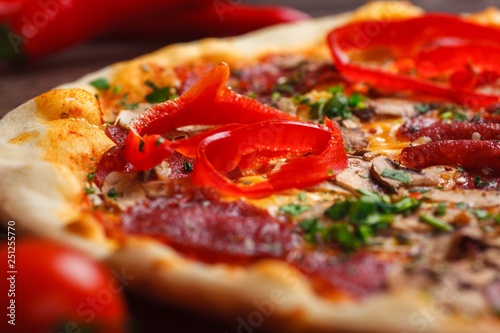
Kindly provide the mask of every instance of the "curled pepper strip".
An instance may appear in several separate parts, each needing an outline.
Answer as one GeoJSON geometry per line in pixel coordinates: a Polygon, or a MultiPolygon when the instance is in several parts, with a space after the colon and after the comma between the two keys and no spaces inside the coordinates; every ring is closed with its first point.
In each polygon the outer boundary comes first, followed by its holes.
{"type": "Polygon", "coordinates": [[[191,125],[222,125],[234,123],[243,124],[250,124],[271,119],[280,120],[291,120],[295,118],[285,113],[268,106],[264,105],[249,97],[237,94],[226,86],[226,82],[229,76],[229,67],[224,63],[216,66],[210,71],[196,84],[187,92],[178,98],[154,106],[134,120],[130,126],[131,130],[126,138],[124,154],[127,160],[138,170],[148,170],[170,156],[176,148],[173,142],[163,139],[162,134],[180,127],[191,125]]]}
{"type": "MultiPolygon", "coordinates": [[[[352,81],[366,82],[377,88],[395,92],[408,91],[432,96],[461,103],[473,108],[483,107],[499,101],[499,95],[478,93],[471,89],[472,84],[449,84],[432,81],[416,76],[374,68],[353,62],[349,53],[355,51],[367,52],[384,49],[390,52],[395,59],[403,59],[418,60],[418,55],[428,48],[440,48],[441,52],[448,47],[453,47],[456,52],[455,59],[460,61],[460,67],[466,68],[470,59],[467,52],[467,47],[457,45],[473,45],[476,49],[475,54],[486,52],[491,46],[500,44],[500,29],[477,24],[452,15],[436,14],[430,14],[405,20],[383,21],[365,21],[344,26],[334,30],[328,35],[328,42],[336,65],[343,75],[352,81]]],[[[491,70],[492,61],[488,58],[483,56],[480,60],[480,65],[486,65],[484,69],[491,70]]],[[[433,58],[432,53],[420,58],[433,58]]],[[[500,67],[496,64],[495,69],[500,73],[500,67]]],[[[457,82],[459,78],[455,77],[452,82],[457,82]]],[[[443,70],[450,69],[447,65],[443,70]]],[[[454,66],[458,66],[455,60],[454,66]]]]}
{"type": "Polygon", "coordinates": [[[322,127],[312,124],[295,121],[274,121],[262,122],[219,133],[205,138],[200,144],[198,150],[198,157],[194,171],[191,175],[193,183],[197,186],[218,188],[223,194],[258,198],[268,196],[279,191],[294,188],[306,188],[328,179],[347,167],[347,157],[339,129],[332,121],[325,119],[326,127],[322,127]],[[248,185],[238,185],[225,175],[239,167],[241,161],[245,160],[248,155],[259,154],[263,152],[281,153],[282,156],[292,157],[288,162],[269,174],[266,181],[248,185]]]}

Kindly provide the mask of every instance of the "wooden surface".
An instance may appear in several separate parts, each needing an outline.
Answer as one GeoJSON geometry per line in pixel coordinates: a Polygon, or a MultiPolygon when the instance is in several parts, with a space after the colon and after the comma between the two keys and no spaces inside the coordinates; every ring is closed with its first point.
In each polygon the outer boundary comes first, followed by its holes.
{"type": "MultiPolygon", "coordinates": [[[[0,116],[29,99],[57,85],[74,80],[87,73],[101,68],[115,62],[132,58],[159,48],[165,44],[162,40],[125,41],[102,38],[79,45],[43,61],[25,66],[11,67],[0,67],[0,116]]],[[[187,312],[169,307],[136,295],[128,295],[133,324],[136,332],[203,332],[207,333],[244,332],[238,325],[237,318],[229,318],[227,323],[222,323],[187,312]]],[[[296,1],[274,0],[274,4],[288,5],[307,12],[314,16],[322,16],[353,9],[365,1],[354,0],[318,0],[296,1]]],[[[496,0],[422,0],[413,2],[431,11],[466,12],[479,10],[491,5],[500,5],[500,1],[496,0]]],[[[268,5],[268,1],[259,0],[245,1],[245,4],[256,3],[268,5]]]]}

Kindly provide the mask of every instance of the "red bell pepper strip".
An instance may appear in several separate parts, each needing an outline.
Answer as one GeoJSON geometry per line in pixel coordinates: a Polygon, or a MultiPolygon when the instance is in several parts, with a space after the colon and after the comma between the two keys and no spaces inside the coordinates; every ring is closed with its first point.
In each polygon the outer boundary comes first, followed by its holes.
{"type": "Polygon", "coordinates": [[[138,19],[136,23],[132,25],[128,24],[114,30],[114,34],[125,37],[154,38],[161,38],[174,41],[210,37],[222,37],[238,35],[269,26],[281,23],[297,21],[311,18],[305,13],[288,7],[278,6],[251,6],[240,4],[233,4],[219,0],[215,0],[212,6],[190,7],[177,11],[166,10],[157,12],[152,15],[138,19]],[[170,33],[175,27],[176,34],[170,33]]]}
{"type": "Polygon", "coordinates": [[[216,188],[223,194],[258,198],[267,196],[280,191],[293,188],[306,188],[328,179],[347,167],[347,157],[339,129],[332,121],[326,119],[326,127],[322,127],[312,124],[294,121],[274,121],[262,122],[223,132],[208,137],[201,142],[198,151],[198,157],[194,170],[191,176],[194,185],[202,187],[216,188]],[[252,154],[261,154],[262,151],[269,151],[281,154],[285,156],[292,154],[296,156],[267,176],[267,181],[260,182],[252,185],[238,185],[225,175],[238,167],[243,157],[252,154]]]}
{"type": "MultiPolygon", "coordinates": [[[[473,90],[429,80],[416,76],[380,69],[358,63],[353,62],[349,55],[353,51],[367,52],[378,49],[387,49],[395,59],[416,59],[424,48],[435,47],[446,48],[447,43],[455,46],[459,44],[475,45],[480,48],[500,43],[500,30],[496,28],[480,25],[455,16],[440,14],[429,14],[419,17],[402,20],[394,20],[366,21],[343,26],[332,31],[328,36],[328,41],[336,66],[346,78],[358,82],[365,82],[377,89],[383,89],[394,92],[409,92],[428,95],[465,104],[472,108],[484,107],[499,101],[499,95],[492,95],[480,93],[473,90]]],[[[468,56],[465,51],[457,53],[456,58],[462,59],[463,65],[467,64],[468,56]]],[[[487,58],[483,62],[490,62],[487,58]]]]}
{"type": "Polygon", "coordinates": [[[400,161],[406,166],[412,168],[420,169],[435,165],[449,165],[462,167],[466,169],[479,170],[486,168],[496,171],[500,171],[500,141],[486,140],[446,140],[442,141],[438,141],[416,146],[407,147],[402,150],[400,157],[400,161]]]}
{"type": "Polygon", "coordinates": [[[151,108],[131,123],[131,129],[126,140],[125,156],[138,170],[146,170],[153,167],[172,154],[175,149],[170,141],[162,139],[161,135],[171,130],[188,125],[221,125],[234,123],[243,124],[249,124],[267,120],[288,120],[297,119],[290,115],[268,106],[264,105],[249,97],[237,94],[225,85],[229,75],[229,68],[225,63],[216,66],[186,93],[175,100],[167,101],[151,108]]]}

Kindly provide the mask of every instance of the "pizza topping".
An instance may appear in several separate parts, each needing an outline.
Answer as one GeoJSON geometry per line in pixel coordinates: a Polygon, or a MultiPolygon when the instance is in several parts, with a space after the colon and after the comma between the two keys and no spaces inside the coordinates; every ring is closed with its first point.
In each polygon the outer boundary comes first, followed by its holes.
{"type": "Polygon", "coordinates": [[[385,20],[356,22],[333,30],[327,38],[336,66],[345,77],[355,82],[364,82],[370,84],[374,89],[398,93],[405,92],[427,95],[464,104],[473,109],[488,106],[499,101],[499,95],[494,93],[485,93],[476,89],[477,85],[484,86],[493,84],[495,80],[484,80],[484,78],[498,77],[498,62],[495,57],[500,39],[500,31],[495,28],[473,23],[457,16],[438,14],[429,14],[402,20],[385,20]],[[377,55],[383,55],[383,62],[374,65],[373,61],[377,55]],[[364,33],[372,30],[373,26],[378,27],[378,33],[368,35],[364,33]],[[392,63],[386,60],[392,59],[392,63]]]}
{"type": "Polygon", "coordinates": [[[467,169],[480,170],[488,168],[494,171],[500,171],[500,141],[484,140],[486,141],[474,140],[445,140],[432,142],[417,146],[410,146],[403,149],[401,153],[400,160],[407,167],[420,169],[435,165],[442,165],[459,166],[467,169]]]}
{"type": "Polygon", "coordinates": [[[434,141],[445,140],[476,139],[475,140],[500,140],[500,123],[468,122],[462,121],[450,122],[433,118],[420,116],[412,119],[406,122],[398,131],[398,135],[402,136],[409,140],[415,140],[423,136],[428,137],[434,141]]]}
{"type": "Polygon", "coordinates": [[[198,151],[198,157],[192,178],[194,184],[201,187],[213,187],[226,194],[239,196],[262,197],[290,188],[304,188],[328,179],[347,167],[347,159],[338,127],[334,123],[327,119],[327,128],[323,128],[316,125],[290,121],[264,122],[239,128],[211,136],[201,142],[198,151]],[[268,173],[267,180],[258,183],[240,186],[228,178],[226,174],[236,169],[245,170],[245,166],[255,169],[255,164],[277,158],[292,158],[286,163],[268,173]],[[305,165],[307,172],[303,172],[305,165]]]}
{"type": "Polygon", "coordinates": [[[304,273],[312,277],[319,285],[316,289],[327,290],[332,289],[338,293],[343,293],[358,298],[365,297],[385,289],[387,276],[386,273],[390,263],[380,259],[375,255],[361,252],[350,256],[343,256],[332,258],[329,254],[322,252],[313,252],[299,261],[297,265],[304,273]]]}
{"type": "Polygon", "coordinates": [[[160,198],[147,202],[139,203],[122,215],[122,229],[127,233],[152,236],[165,242],[189,256],[210,262],[222,262],[245,263],[262,258],[285,258],[290,251],[297,247],[297,243],[291,230],[291,225],[272,217],[267,212],[242,201],[224,202],[207,193],[197,191],[192,194],[175,195],[169,198],[160,198]]]}

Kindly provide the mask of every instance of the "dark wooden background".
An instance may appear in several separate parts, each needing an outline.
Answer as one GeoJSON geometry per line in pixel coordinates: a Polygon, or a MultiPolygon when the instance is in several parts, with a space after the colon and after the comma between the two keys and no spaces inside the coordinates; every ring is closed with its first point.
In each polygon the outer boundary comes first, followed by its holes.
{"type": "MultiPolygon", "coordinates": [[[[112,40],[108,38],[99,38],[79,45],[39,62],[27,65],[14,67],[0,66],[0,116],[29,99],[57,85],[74,80],[85,74],[121,60],[126,60],[157,49],[164,45],[165,41],[157,40],[112,40]]],[[[221,323],[209,318],[204,318],[191,313],[169,307],[136,295],[127,295],[136,332],[200,332],[211,333],[238,332],[238,324],[236,318],[225,323],[221,323]]],[[[308,0],[304,1],[292,0],[276,0],[272,1],[256,0],[244,0],[244,3],[287,5],[304,11],[314,16],[322,16],[341,12],[355,8],[366,1],[360,0],[308,0]]],[[[465,12],[481,10],[488,6],[500,6],[500,0],[417,0],[413,2],[430,11],[465,12]]]]}

